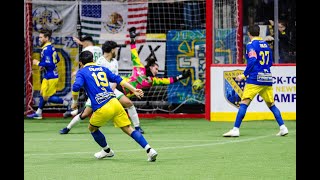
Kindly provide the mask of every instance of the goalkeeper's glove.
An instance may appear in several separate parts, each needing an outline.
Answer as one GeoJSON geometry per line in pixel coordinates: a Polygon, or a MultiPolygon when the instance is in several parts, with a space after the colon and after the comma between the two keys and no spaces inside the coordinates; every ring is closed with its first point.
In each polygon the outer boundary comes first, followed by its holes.
{"type": "Polygon", "coordinates": [[[187,70],[183,70],[182,74],[178,76],[177,75],[174,79],[174,82],[181,81],[179,80],[185,79],[186,79],[186,78],[191,76],[191,71],[189,70],[185,71],[187,70]]]}
{"type": "Polygon", "coordinates": [[[131,27],[128,31],[129,31],[131,41],[130,42],[131,44],[135,44],[135,37],[139,35],[139,33],[136,33],[136,28],[135,27],[131,27]]]}

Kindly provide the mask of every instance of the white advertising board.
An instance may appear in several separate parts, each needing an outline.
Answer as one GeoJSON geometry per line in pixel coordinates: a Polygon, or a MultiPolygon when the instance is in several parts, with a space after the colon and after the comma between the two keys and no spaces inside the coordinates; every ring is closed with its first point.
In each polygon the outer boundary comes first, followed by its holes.
{"type": "MultiPolygon", "coordinates": [[[[245,82],[237,83],[234,79],[237,75],[245,70],[245,66],[218,66],[216,67],[211,67],[211,112],[210,119],[213,121],[234,121],[238,110],[237,104],[240,102],[240,98],[242,93],[245,82]]],[[[296,66],[272,66],[271,70],[273,77],[273,84],[275,104],[281,112],[284,120],[296,120],[296,66]]],[[[274,119],[273,115],[261,97],[258,94],[253,100],[249,106],[244,120],[259,120],[274,119]]]]}

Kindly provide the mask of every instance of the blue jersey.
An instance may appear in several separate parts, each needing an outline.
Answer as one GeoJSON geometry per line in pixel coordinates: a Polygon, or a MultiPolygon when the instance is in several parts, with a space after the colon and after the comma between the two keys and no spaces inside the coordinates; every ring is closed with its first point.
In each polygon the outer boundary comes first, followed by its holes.
{"type": "Polygon", "coordinates": [[[270,69],[271,68],[273,59],[272,50],[269,46],[267,42],[261,39],[263,38],[260,37],[254,37],[246,46],[246,52],[245,56],[247,60],[247,65],[243,75],[247,76],[246,83],[258,85],[263,85],[272,86],[272,75],[270,69]]]}
{"type": "Polygon", "coordinates": [[[42,47],[41,55],[41,59],[39,64],[37,65],[43,67],[45,71],[44,77],[45,79],[49,79],[58,78],[57,66],[56,65],[60,60],[60,59],[53,45],[49,42],[42,47]]]}
{"type": "Polygon", "coordinates": [[[72,90],[74,92],[79,92],[80,88],[83,87],[91,101],[91,106],[93,110],[94,111],[100,108],[105,104],[112,98],[115,98],[115,95],[113,91],[109,85],[109,81],[114,83],[121,84],[121,85],[126,82],[118,75],[113,74],[109,69],[105,67],[99,66],[95,63],[91,62],[93,63],[88,63],[82,68],[77,72],[75,81],[73,85],[72,90]]]}

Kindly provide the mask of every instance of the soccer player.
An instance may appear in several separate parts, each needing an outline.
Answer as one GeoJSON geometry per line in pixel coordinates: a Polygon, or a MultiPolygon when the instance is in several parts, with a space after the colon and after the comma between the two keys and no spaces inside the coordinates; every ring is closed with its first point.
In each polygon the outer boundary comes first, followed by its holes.
{"type": "Polygon", "coordinates": [[[38,108],[36,112],[31,114],[27,115],[28,118],[38,119],[42,119],[42,114],[43,108],[47,102],[50,102],[67,106],[69,105],[69,101],[63,99],[55,95],[57,89],[58,79],[59,78],[56,64],[61,61],[60,60],[60,59],[55,49],[55,48],[50,41],[51,36],[53,31],[49,30],[45,29],[46,30],[41,30],[39,34],[39,41],[42,48],[41,55],[41,60],[39,61],[36,59],[33,60],[33,65],[39,66],[41,71],[45,71],[44,76],[41,85],[40,94],[40,98],[38,108]]]}
{"type": "Polygon", "coordinates": [[[140,146],[146,150],[148,159],[147,160],[151,162],[156,161],[157,153],[148,143],[144,137],[139,131],[135,130],[131,127],[131,122],[125,110],[115,96],[114,91],[110,88],[109,82],[120,84],[127,88],[139,98],[143,97],[143,91],[134,87],[130,84],[126,82],[118,75],[113,74],[108,68],[96,65],[93,61],[93,54],[89,51],[82,51],[79,57],[79,62],[81,69],[77,72],[75,81],[72,87],[73,100],[72,109],[77,106],[78,95],[77,93],[83,86],[91,102],[91,106],[93,110],[93,113],[89,121],[88,129],[89,129],[93,138],[102,149],[102,150],[94,154],[97,159],[101,159],[107,157],[113,157],[114,153],[107,142],[105,136],[99,129],[102,126],[106,124],[108,120],[113,120],[114,126],[121,128],[122,131],[133,138],[140,146]]]}
{"type": "Polygon", "coordinates": [[[263,98],[266,104],[272,112],[280,128],[280,130],[277,136],[284,136],[288,134],[288,130],[284,123],[282,118],[281,113],[274,103],[273,91],[272,82],[272,75],[270,69],[272,65],[273,61],[272,49],[270,48],[267,42],[263,40],[259,35],[260,31],[260,27],[258,25],[254,25],[248,27],[248,34],[250,41],[246,46],[246,53],[247,65],[245,70],[243,74],[237,76],[236,81],[246,80],[246,85],[245,85],[243,94],[241,98],[240,106],[237,114],[233,129],[222,135],[225,137],[239,137],[240,133],[239,129],[242,121],[246,113],[247,109],[254,97],[258,94],[263,98]]]}
{"type": "MultiPolygon", "coordinates": [[[[97,46],[94,45],[94,42],[92,37],[87,35],[88,36],[84,36],[86,37],[81,38],[81,40],[76,37],[73,37],[73,39],[77,44],[82,46],[83,47],[82,51],[84,51],[89,50],[93,55],[93,61],[95,62],[102,56],[103,52],[101,47],[97,46]]],[[[77,109],[76,109],[72,111],[66,111],[63,115],[65,118],[68,117],[74,116],[78,114],[79,110],[77,109]]],[[[88,98],[86,104],[90,104],[88,98]]],[[[76,73],[76,71],[72,73],[73,75],[73,77],[76,73]]],[[[87,114],[88,112],[90,114],[91,112],[87,110],[87,114]]]]}
{"type": "MultiPolygon", "coordinates": [[[[138,34],[136,33],[136,29],[137,28],[133,27],[129,29],[130,38],[131,58],[131,59],[133,63],[133,69],[132,73],[130,77],[123,77],[123,79],[132,85],[137,88],[143,89],[147,89],[151,87],[152,86],[163,85],[167,85],[180,81],[180,80],[188,78],[191,74],[190,70],[187,71],[183,70],[182,74],[175,77],[161,78],[155,76],[158,74],[159,65],[156,62],[156,61],[155,57],[151,56],[150,57],[146,59],[148,65],[144,66],[141,62],[136,48],[135,39],[138,34]]],[[[122,86],[118,89],[120,90],[129,98],[134,96],[134,94],[128,89],[122,86]]]]}
{"type": "MultiPolygon", "coordinates": [[[[106,67],[113,73],[117,75],[118,75],[118,61],[115,59],[116,55],[116,49],[118,46],[116,42],[112,41],[106,41],[102,46],[103,54],[96,62],[98,66],[99,65],[106,67]]],[[[140,123],[137,111],[132,101],[116,88],[117,84],[115,83],[110,83],[111,88],[113,89],[117,99],[118,99],[124,108],[127,108],[128,113],[131,120],[136,130],[141,131],[139,132],[143,134],[144,132],[140,126],[140,123]]],[[[60,134],[68,134],[72,127],[82,120],[89,116],[92,112],[91,104],[90,99],[88,99],[85,106],[85,110],[82,112],[73,117],[73,118],[68,125],[64,128],[60,130],[60,134]]]]}

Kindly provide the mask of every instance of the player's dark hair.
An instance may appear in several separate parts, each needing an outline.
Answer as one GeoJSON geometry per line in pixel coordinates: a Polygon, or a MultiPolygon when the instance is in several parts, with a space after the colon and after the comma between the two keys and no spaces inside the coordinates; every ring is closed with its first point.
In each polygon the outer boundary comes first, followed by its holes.
{"type": "Polygon", "coordinates": [[[52,35],[52,30],[48,29],[43,29],[38,32],[44,35],[44,37],[48,37],[50,39],[52,35]]]}
{"type": "Polygon", "coordinates": [[[153,56],[148,57],[145,61],[147,61],[147,65],[145,66],[146,70],[146,76],[149,76],[154,77],[153,73],[151,72],[150,67],[159,66],[156,62],[157,61],[155,57],[153,56]]]}
{"type": "Polygon", "coordinates": [[[83,66],[84,65],[88,63],[93,62],[93,55],[90,51],[86,50],[86,51],[81,52],[79,56],[79,61],[82,62],[83,66]]]}
{"type": "Polygon", "coordinates": [[[81,41],[88,41],[92,43],[93,45],[94,43],[92,36],[86,35],[88,36],[86,36],[82,38],[81,37],[81,41]]]}
{"type": "Polygon", "coordinates": [[[249,32],[251,36],[259,36],[260,32],[260,28],[259,25],[250,25],[248,28],[248,32],[249,32]]]}
{"type": "Polygon", "coordinates": [[[114,41],[106,41],[102,46],[102,48],[103,52],[110,53],[112,49],[116,48],[117,47],[118,47],[117,43],[114,41]]]}

